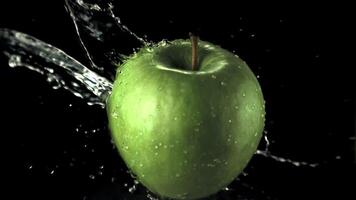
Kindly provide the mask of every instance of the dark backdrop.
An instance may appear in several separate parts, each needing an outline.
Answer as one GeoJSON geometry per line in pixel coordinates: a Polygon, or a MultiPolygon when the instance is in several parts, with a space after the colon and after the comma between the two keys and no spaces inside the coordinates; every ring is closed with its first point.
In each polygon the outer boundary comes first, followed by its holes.
{"type": "MultiPolygon", "coordinates": [[[[355,183],[355,94],[352,55],[351,28],[355,22],[346,5],[298,5],[264,5],[256,2],[253,6],[228,3],[222,1],[197,3],[181,2],[148,3],[121,1],[117,2],[116,13],[126,25],[139,35],[146,35],[148,39],[157,42],[164,39],[186,38],[189,31],[196,31],[202,39],[218,44],[243,58],[259,78],[265,97],[267,113],[266,129],[272,143],[270,149],[273,154],[295,160],[320,163],[317,168],[295,166],[281,163],[256,155],[246,170],[248,174],[232,185],[233,191],[222,192],[215,198],[222,199],[301,199],[333,197],[337,199],[353,199],[355,183]]],[[[0,79],[1,153],[1,189],[11,196],[3,199],[144,199],[146,192],[141,186],[131,194],[128,190],[134,183],[121,159],[111,145],[107,127],[106,111],[97,106],[89,106],[82,100],[61,89],[54,91],[42,76],[21,68],[12,69],[7,66],[7,59],[0,55],[0,79]]],[[[56,46],[87,65],[87,61],[81,48],[72,23],[61,1],[38,1],[2,0],[0,7],[0,28],[10,28],[27,33],[56,46]]],[[[137,47],[134,42],[123,40],[117,43],[119,51],[127,54],[137,47]]],[[[91,49],[94,55],[101,53],[91,49]]]]}

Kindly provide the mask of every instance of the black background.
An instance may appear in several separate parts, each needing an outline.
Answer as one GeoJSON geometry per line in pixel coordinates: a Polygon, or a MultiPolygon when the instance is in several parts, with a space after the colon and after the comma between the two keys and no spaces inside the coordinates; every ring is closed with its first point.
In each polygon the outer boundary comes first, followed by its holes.
{"type": "MultiPolygon", "coordinates": [[[[148,39],[157,42],[164,39],[186,38],[189,31],[196,31],[202,39],[215,43],[237,54],[244,59],[259,78],[265,97],[267,113],[266,129],[272,143],[270,149],[272,153],[287,158],[321,164],[315,168],[295,166],[278,162],[256,155],[246,170],[247,174],[231,185],[232,191],[219,193],[215,198],[222,199],[307,199],[314,197],[321,198],[354,199],[355,178],[355,88],[352,55],[351,28],[355,24],[347,5],[318,4],[264,5],[256,2],[253,6],[220,1],[212,3],[205,2],[193,4],[181,1],[164,3],[116,1],[116,13],[125,25],[139,35],[146,35],[148,39]]],[[[106,128],[107,120],[105,111],[97,106],[89,106],[82,100],[61,89],[54,91],[42,76],[22,68],[12,69],[7,66],[7,59],[0,55],[0,87],[1,145],[2,149],[1,164],[1,189],[11,196],[3,199],[145,199],[145,190],[140,186],[132,195],[127,189],[134,184],[123,162],[110,143],[110,137],[106,128]]],[[[63,1],[17,1],[1,1],[0,12],[0,28],[11,28],[34,36],[63,50],[75,58],[88,65],[69,16],[65,10],[63,1]]],[[[139,46],[134,42],[123,40],[116,43],[118,51],[127,54],[139,46]]],[[[92,46],[89,50],[95,55],[102,53],[92,46]]],[[[114,72],[113,66],[104,66],[109,71],[114,72]]]]}

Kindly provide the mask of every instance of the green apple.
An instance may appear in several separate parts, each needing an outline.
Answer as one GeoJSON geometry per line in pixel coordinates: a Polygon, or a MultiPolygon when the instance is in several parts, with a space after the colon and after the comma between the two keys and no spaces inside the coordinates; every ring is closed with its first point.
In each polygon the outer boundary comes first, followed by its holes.
{"type": "Polygon", "coordinates": [[[261,138],[265,119],[264,101],[260,86],[255,76],[244,61],[230,52],[208,42],[200,41],[197,47],[197,69],[192,71],[192,43],[188,40],[176,40],[171,42],[163,42],[152,47],[145,47],[128,59],[119,67],[112,92],[108,99],[107,106],[109,125],[113,138],[121,156],[129,168],[139,181],[151,191],[159,196],[177,199],[194,199],[206,197],[217,192],[230,183],[241,173],[255,152],[261,138]]]}

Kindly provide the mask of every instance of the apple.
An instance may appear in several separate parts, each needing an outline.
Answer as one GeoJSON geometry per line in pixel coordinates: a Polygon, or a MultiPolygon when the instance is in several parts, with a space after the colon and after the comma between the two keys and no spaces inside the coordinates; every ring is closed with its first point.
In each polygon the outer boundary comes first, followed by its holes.
{"type": "Polygon", "coordinates": [[[118,69],[112,92],[107,101],[107,108],[109,124],[113,139],[120,154],[127,166],[142,184],[152,192],[162,197],[177,199],[195,199],[210,196],[228,185],[240,174],[256,151],[263,132],[265,117],[264,99],[257,79],[246,63],[237,56],[222,48],[205,41],[201,41],[197,44],[187,40],[180,39],[169,42],[162,42],[154,46],[143,48],[125,61],[118,69]]]}

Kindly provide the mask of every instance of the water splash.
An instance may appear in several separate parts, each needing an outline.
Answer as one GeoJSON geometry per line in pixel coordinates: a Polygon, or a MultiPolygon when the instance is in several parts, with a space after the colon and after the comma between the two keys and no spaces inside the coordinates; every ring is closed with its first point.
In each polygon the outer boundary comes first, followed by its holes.
{"type": "MultiPolygon", "coordinates": [[[[8,46],[4,51],[9,58],[9,66],[12,67],[22,66],[41,74],[47,76],[47,81],[52,84],[53,89],[63,88],[69,91],[76,96],[87,100],[88,105],[98,105],[105,106],[105,100],[112,88],[112,83],[105,78],[100,76],[87,68],[79,62],[62,51],[29,35],[12,30],[6,29],[0,29],[0,41],[8,46]],[[68,78],[63,78],[63,73],[56,72],[64,69],[73,79],[68,82],[68,78]],[[89,93],[85,90],[88,90],[92,93],[89,93]]],[[[272,159],[278,162],[287,163],[297,166],[305,166],[314,167],[318,166],[318,163],[310,163],[302,161],[296,161],[274,155],[269,151],[269,147],[270,143],[268,139],[267,132],[265,132],[263,137],[266,144],[264,150],[257,150],[256,154],[272,159]]]]}
{"type": "MultiPolygon", "coordinates": [[[[85,52],[86,56],[89,60],[91,67],[92,67],[101,71],[105,70],[104,69],[103,67],[98,67],[94,62],[85,44],[84,43],[80,33],[76,18],[74,14],[74,12],[70,6],[68,0],[65,0],[66,7],[67,11],[69,14],[73,22],[78,38],[82,47],[85,52]]],[[[101,8],[99,7],[98,7],[99,9],[101,8]]]]}
{"type": "Polygon", "coordinates": [[[109,4],[108,10],[110,14],[110,16],[114,19],[115,19],[117,25],[123,30],[127,32],[139,41],[146,46],[148,46],[152,44],[153,43],[149,42],[141,37],[140,37],[132,31],[125,25],[121,23],[121,19],[117,16],[114,14],[113,10],[114,6],[111,4],[109,4]]]}
{"type": "Polygon", "coordinates": [[[291,164],[297,167],[301,166],[312,167],[316,167],[320,164],[318,163],[311,163],[303,161],[296,161],[291,159],[285,158],[271,154],[271,152],[261,151],[262,150],[257,150],[256,154],[259,155],[272,159],[278,162],[291,164]]]}
{"type": "MultiPolygon", "coordinates": [[[[0,42],[6,46],[5,48],[0,50],[4,51],[5,55],[9,57],[9,67],[15,67],[22,66],[47,77],[47,81],[51,83],[54,89],[63,88],[69,91],[76,96],[85,99],[90,105],[94,104],[98,104],[104,107],[107,95],[109,95],[112,88],[112,83],[108,80],[85,67],[85,66],[61,50],[54,47],[26,34],[11,30],[5,29],[0,29],[0,42]]],[[[269,148],[270,144],[266,130],[263,137],[265,144],[265,148],[262,150],[257,150],[256,154],[281,163],[287,163],[299,167],[299,166],[314,167],[318,166],[318,163],[309,163],[302,161],[294,161],[294,160],[277,156],[270,152],[269,148]]],[[[97,176],[100,176],[102,172],[100,167],[98,174],[92,173],[88,174],[89,180],[95,180],[97,176]]],[[[128,188],[128,193],[134,193],[138,187],[136,181],[133,186],[128,188]]],[[[147,198],[152,199],[156,198],[148,193],[147,198]]],[[[50,171],[50,175],[55,175],[55,170],[50,171]]],[[[221,192],[228,193],[230,189],[226,189],[221,192]]],[[[248,176],[244,172],[241,176],[248,176]]]]}
{"type": "MultiPolygon", "coordinates": [[[[90,70],[82,64],[64,52],[31,36],[16,31],[5,29],[0,29],[0,43],[4,44],[5,48],[1,49],[9,59],[9,67],[15,67],[22,66],[47,77],[47,81],[52,84],[53,89],[62,88],[69,91],[76,96],[85,99],[89,105],[97,104],[104,107],[106,98],[112,89],[112,82],[90,70]]],[[[105,70],[94,63],[95,56],[92,56],[88,49],[89,45],[85,40],[85,33],[97,41],[102,43],[110,41],[113,33],[113,27],[119,28],[122,31],[127,33],[142,45],[151,45],[151,43],[136,34],[126,26],[122,24],[121,19],[114,14],[114,7],[112,3],[101,1],[101,3],[94,4],[87,3],[82,0],[69,1],[65,0],[65,6],[73,22],[75,30],[81,45],[86,54],[92,68],[101,71],[105,70]]],[[[298,167],[300,166],[315,167],[319,165],[318,163],[309,163],[302,161],[295,161],[290,159],[277,156],[270,152],[269,147],[270,143],[266,131],[263,137],[266,144],[264,150],[257,150],[256,154],[276,161],[282,163],[287,163],[298,167]]],[[[136,190],[136,183],[128,189],[130,193],[136,190]]],[[[156,198],[148,193],[146,197],[153,200],[156,198]]],[[[88,177],[94,180],[95,176],[91,173],[88,177]]],[[[55,174],[53,169],[49,174],[55,174]]],[[[111,182],[115,182],[115,177],[113,177],[111,182]]],[[[226,192],[232,189],[225,189],[226,192]]],[[[248,174],[241,174],[245,176],[248,174]]]]}
{"type": "Polygon", "coordinates": [[[70,92],[76,96],[85,99],[89,105],[100,105],[104,108],[106,97],[110,94],[112,87],[112,83],[107,79],[90,70],[82,64],[61,50],[40,40],[28,35],[17,31],[6,29],[0,29],[0,36],[1,50],[9,59],[9,67],[17,67],[21,66],[46,76],[48,82],[52,83],[54,89],[62,88],[70,92]]]}
{"type": "MultiPolygon", "coordinates": [[[[99,55],[94,55],[94,59],[97,59],[96,63],[100,62],[104,59],[99,59],[101,55],[107,57],[113,55],[120,58],[121,54],[116,50],[121,49],[120,42],[124,40],[130,40],[134,39],[132,47],[133,46],[139,47],[152,45],[145,38],[141,37],[135,33],[125,25],[122,22],[120,18],[114,13],[115,7],[111,0],[91,1],[95,3],[88,3],[82,0],[65,0],[65,7],[73,22],[75,30],[82,47],[85,52],[87,57],[89,60],[92,67],[103,72],[105,71],[102,67],[95,65],[92,54],[94,53],[99,55]],[[90,52],[91,47],[96,50],[90,52]],[[97,51],[99,47],[100,51],[97,51]]],[[[118,60],[113,62],[117,64],[118,60]]],[[[107,60],[113,60],[111,58],[107,60]]]]}
{"type": "Polygon", "coordinates": [[[265,147],[264,150],[257,150],[255,154],[258,155],[265,156],[263,157],[269,158],[281,163],[287,163],[293,165],[297,167],[301,166],[308,167],[316,167],[321,164],[317,163],[311,163],[303,161],[296,161],[288,158],[284,158],[279,156],[273,155],[269,150],[270,142],[267,135],[267,133],[269,132],[265,131],[264,132],[263,138],[265,143],[265,147]]]}

